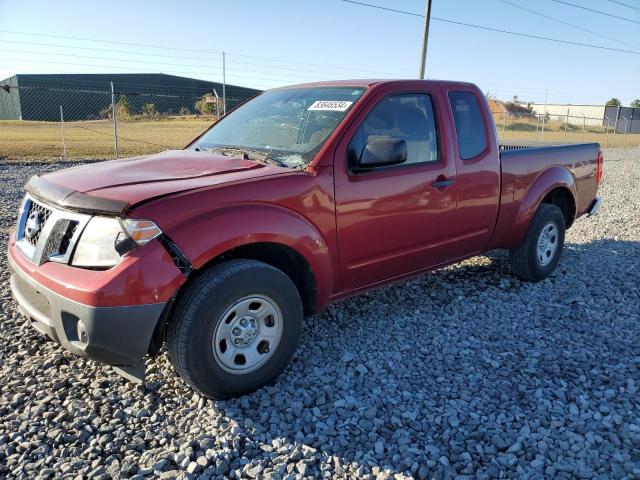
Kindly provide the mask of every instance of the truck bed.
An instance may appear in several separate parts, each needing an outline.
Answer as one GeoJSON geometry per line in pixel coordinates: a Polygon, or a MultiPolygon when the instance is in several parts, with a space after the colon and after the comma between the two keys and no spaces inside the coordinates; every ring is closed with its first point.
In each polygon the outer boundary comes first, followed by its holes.
{"type": "Polygon", "coordinates": [[[501,181],[501,198],[500,211],[494,236],[494,245],[507,246],[501,240],[508,238],[515,228],[522,228],[519,222],[523,207],[529,199],[537,194],[536,182],[544,176],[548,177],[545,185],[549,187],[549,180],[560,184],[564,181],[574,186],[573,195],[576,203],[575,208],[576,218],[587,212],[597,192],[597,184],[595,176],[597,161],[600,148],[599,143],[585,143],[564,145],[516,144],[500,145],[501,181]]]}

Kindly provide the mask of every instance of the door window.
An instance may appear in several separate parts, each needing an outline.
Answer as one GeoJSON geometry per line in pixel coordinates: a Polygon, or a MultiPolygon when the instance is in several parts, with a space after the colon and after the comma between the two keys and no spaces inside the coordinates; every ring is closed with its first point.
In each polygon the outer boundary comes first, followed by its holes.
{"type": "Polygon", "coordinates": [[[411,164],[437,162],[439,158],[438,151],[438,142],[434,111],[431,99],[428,94],[400,94],[387,97],[380,101],[367,116],[350,142],[348,150],[350,166],[355,166],[363,150],[368,142],[380,138],[390,138],[404,140],[407,145],[407,161],[402,165],[411,164]]]}

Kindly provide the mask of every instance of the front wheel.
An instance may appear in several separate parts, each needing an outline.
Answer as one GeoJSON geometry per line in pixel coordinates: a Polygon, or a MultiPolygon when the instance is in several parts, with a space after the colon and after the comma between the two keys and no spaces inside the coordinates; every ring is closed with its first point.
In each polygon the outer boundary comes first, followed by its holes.
{"type": "Polygon", "coordinates": [[[171,360],[177,372],[194,388],[205,396],[216,399],[225,399],[251,392],[269,383],[283,370],[297,346],[303,319],[302,303],[296,287],[286,274],[267,264],[251,260],[233,260],[216,266],[205,272],[191,284],[177,302],[167,335],[167,346],[171,360]]]}
{"type": "Polygon", "coordinates": [[[555,268],[559,261],[564,244],[565,234],[565,222],[563,213],[556,205],[543,203],[539,207],[534,216],[523,242],[517,248],[510,250],[510,259],[512,271],[519,277],[525,280],[539,281],[547,277],[555,268]]]}

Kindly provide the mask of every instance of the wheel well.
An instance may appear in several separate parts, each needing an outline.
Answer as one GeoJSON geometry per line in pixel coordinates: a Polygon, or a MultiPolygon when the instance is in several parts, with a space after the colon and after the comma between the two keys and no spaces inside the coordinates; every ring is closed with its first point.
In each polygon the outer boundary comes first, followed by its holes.
{"type": "Polygon", "coordinates": [[[305,314],[315,313],[317,305],[317,286],[315,276],[305,258],[295,250],[283,244],[265,242],[243,245],[225,253],[218,258],[223,261],[233,258],[252,259],[268,264],[284,272],[294,283],[301,297],[305,314]]]}
{"type": "Polygon", "coordinates": [[[301,254],[289,247],[281,244],[264,242],[244,245],[228,251],[214,258],[198,269],[191,272],[187,281],[180,288],[174,297],[167,305],[154,331],[148,351],[151,356],[157,355],[162,347],[168,323],[171,319],[171,314],[175,301],[189,284],[203,272],[212,266],[231,259],[252,259],[268,264],[284,272],[294,283],[301,297],[305,316],[317,312],[317,285],[315,276],[308,263],[301,254]]]}
{"type": "Polygon", "coordinates": [[[547,194],[541,202],[555,205],[559,207],[563,213],[565,220],[566,229],[570,227],[574,221],[576,210],[575,202],[572,193],[566,188],[562,187],[558,187],[547,194]]]}

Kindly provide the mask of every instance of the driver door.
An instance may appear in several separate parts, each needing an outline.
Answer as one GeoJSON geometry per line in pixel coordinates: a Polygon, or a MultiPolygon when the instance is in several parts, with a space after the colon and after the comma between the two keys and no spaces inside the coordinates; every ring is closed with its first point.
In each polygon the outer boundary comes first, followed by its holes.
{"type": "Polygon", "coordinates": [[[454,158],[448,151],[449,140],[437,126],[447,124],[445,108],[434,100],[438,97],[427,91],[415,91],[415,84],[409,91],[378,95],[355,121],[336,150],[335,179],[336,211],[342,287],[343,291],[354,290],[445,262],[455,255],[449,246],[456,229],[456,168],[454,158]],[[354,166],[368,141],[382,137],[405,140],[407,147],[407,160],[403,164],[362,170],[354,166]]]}

